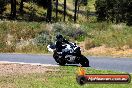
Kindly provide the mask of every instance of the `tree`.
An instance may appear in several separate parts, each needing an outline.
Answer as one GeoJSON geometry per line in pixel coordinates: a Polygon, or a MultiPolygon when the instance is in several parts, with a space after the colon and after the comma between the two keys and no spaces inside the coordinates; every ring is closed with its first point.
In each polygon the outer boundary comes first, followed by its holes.
{"type": "Polygon", "coordinates": [[[4,0],[0,0],[0,14],[2,14],[5,9],[5,6],[6,4],[4,0]]]}
{"type": "Polygon", "coordinates": [[[64,20],[65,22],[66,12],[66,0],[64,0],[64,20]]]}
{"type": "Polygon", "coordinates": [[[20,7],[19,10],[21,14],[23,11],[23,4],[24,0],[21,0],[20,5],[20,7]]]}
{"type": "Polygon", "coordinates": [[[47,5],[48,5],[47,10],[47,15],[46,20],[47,22],[51,22],[52,12],[52,0],[48,0],[47,5]]]}
{"type": "Polygon", "coordinates": [[[56,22],[58,19],[58,0],[56,0],[56,22]]]}
{"type": "Polygon", "coordinates": [[[130,0],[128,0],[127,6],[128,4],[127,11],[127,25],[132,26],[132,1],[130,0]]]}
{"type": "Polygon", "coordinates": [[[35,0],[35,4],[36,3],[39,5],[45,7],[43,8],[48,8],[49,4],[48,6],[48,1],[50,0],[35,0]]]}
{"type": "MultiPolygon", "coordinates": [[[[107,7],[107,3],[106,0],[96,0],[95,5],[97,17],[98,22],[99,21],[105,21],[107,17],[107,15],[106,14],[108,10],[107,10],[109,6],[109,4],[107,7]]],[[[112,6],[112,8],[113,8],[113,7],[112,6]]],[[[112,11],[112,10],[111,9],[111,11],[112,11]]]]}
{"type": "Polygon", "coordinates": [[[11,17],[12,19],[16,18],[16,0],[11,0],[11,17]]]}
{"type": "Polygon", "coordinates": [[[128,25],[132,25],[132,0],[96,0],[95,6],[96,10],[97,18],[98,21],[110,21],[115,23],[119,23],[124,22],[128,24],[128,25]]]}
{"type": "Polygon", "coordinates": [[[75,0],[75,9],[74,18],[74,22],[76,22],[77,16],[77,12],[78,0],[75,0]]]}

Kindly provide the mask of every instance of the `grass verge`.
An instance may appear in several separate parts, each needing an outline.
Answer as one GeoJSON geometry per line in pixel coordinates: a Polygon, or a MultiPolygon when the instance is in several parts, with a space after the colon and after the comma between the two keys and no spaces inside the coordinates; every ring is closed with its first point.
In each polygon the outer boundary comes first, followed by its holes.
{"type": "MultiPolygon", "coordinates": [[[[0,76],[0,87],[2,88],[6,87],[4,88],[89,88],[87,87],[92,88],[131,88],[132,84],[132,82],[129,84],[87,84],[83,86],[78,85],[76,81],[76,71],[79,69],[76,67],[72,67],[66,66],[64,67],[59,67],[60,71],[56,71],[52,72],[53,71],[48,71],[45,73],[37,73],[16,75],[14,76],[15,75],[5,76],[0,76]]],[[[98,70],[91,68],[86,68],[87,73],[90,74],[114,74],[119,73],[123,74],[120,72],[116,72],[104,70],[98,70]]]]}

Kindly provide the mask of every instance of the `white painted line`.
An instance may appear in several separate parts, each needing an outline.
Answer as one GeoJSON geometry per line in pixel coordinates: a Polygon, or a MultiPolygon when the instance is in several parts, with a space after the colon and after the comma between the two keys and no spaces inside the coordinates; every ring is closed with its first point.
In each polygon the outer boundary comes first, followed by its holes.
{"type": "Polygon", "coordinates": [[[32,65],[45,66],[56,66],[56,67],[60,65],[58,65],[46,64],[34,63],[30,63],[18,62],[14,62],[4,61],[0,61],[0,63],[4,63],[15,64],[19,64],[32,65]]]}
{"type": "Polygon", "coordinates": [[[41,54],[37,53],[35,54],[29,53],[0,53],[0,54],[4,54],[15,55],[45,55],[52,56],[53,54],[54,53],[49,53],[45,54],[41,53],[43,54],[39,53],[41,54]]]}

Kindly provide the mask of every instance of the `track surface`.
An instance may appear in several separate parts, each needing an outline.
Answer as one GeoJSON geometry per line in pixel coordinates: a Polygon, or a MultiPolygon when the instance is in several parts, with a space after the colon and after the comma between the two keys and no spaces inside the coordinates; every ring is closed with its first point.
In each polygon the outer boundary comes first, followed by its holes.
{"type": "MultiPolygon", "coordinates": [[[[89,56],[91,57],[86,57],[88,58],[90,62],[90,66],[93,68],[98,69],[110,70],[124,72],[132,73],[132,58],[120,58],[104,57],[93,57],[89,56]]],[[[57,64],[54,60],[52,56],[53,55],[43,55],[27,54],[10,54],[0,53],[0,61],[16,62],[29,63],[35,64],[37,63],[41,64],[54,65],[52,66],[57,65],[57,64]]]]}

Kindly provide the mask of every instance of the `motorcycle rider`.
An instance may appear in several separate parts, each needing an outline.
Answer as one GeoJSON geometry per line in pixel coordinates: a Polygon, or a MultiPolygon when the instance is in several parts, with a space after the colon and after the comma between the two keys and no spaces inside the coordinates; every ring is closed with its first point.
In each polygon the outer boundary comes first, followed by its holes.
{"type": "Polygon", "coordinates": [[[62,52],[62,49],[65,48],[61,45],[65,44],[63,43],[70,44],[70,42],[64,38],[61,34],[58,34],[56,37],[56,46],[57,52],[62,52]]]}

